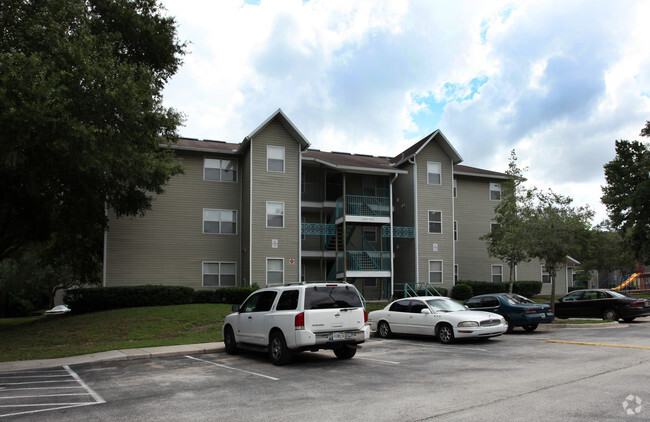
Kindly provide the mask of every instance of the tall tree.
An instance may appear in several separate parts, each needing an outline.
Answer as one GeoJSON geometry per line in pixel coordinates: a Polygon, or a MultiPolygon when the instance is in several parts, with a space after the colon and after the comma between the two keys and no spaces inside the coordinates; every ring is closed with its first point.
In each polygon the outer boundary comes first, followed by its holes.
{"type": "Polygon", "coordinates": [[[515,274],[515,269],[518,263],[529,260],[526,247],[527,236],[525,232],[525,215],[520,212],[529,200],[529,195],[522,185],[526,180],[524,176],[524,169],[520,169],[517,165],[517,156],[512,149],[507,172],[508,180],[502,183],[502,191],[501,198],[494,210],[496,223],[490,232],[480,238],[486,241],[488,254],[492,257],[496,257],[508,264],[509,268],[509,290],[512,291],[515,274]]]}
{"type": "Polygon", "coordinates": [[[160,148],[160,144],[175,142],[182,115],[162,106],[162,91],[167,81],[178,69],[186,46],[177,40],[174,19],[163,15],[157,0],[2,0],[0,4],[0,168],[0,260],[17,254],[33,241],[64,242],[62,246],[82,252],[91,238],[101,236],[107,226],[106,207],[114,210],[118,217],[143,213],[150,207],[153,194],[161,193],[166,182],[182,169],[169,149],[160,148]]]}
{"type": "MultiPolygon", "coordinates": [[[[616,157],[604,166],[605,172],[606,186],[602,187],[603,192],[602,201],[606,206],[612,227],[616,229],[632,250],[638,265],[650,262],[650,151],[647,144],[637,141],[617,140],[615,144],[616,157]]],[[[641,136],[650,136],[650,120],[641,131],[641,136]]]]}
{"type": "Polygon", "coordinates": [[[532,190],[534,200],[525,210],[527,222],[526,226],[529,237],[528,250],[529,256],[539,258],[544,264],[551,280],[551,307],[554,311],[556,278],[558,268],[567,261],[567,257],[583,249],[589,234],[589,222],[593,216],[593,212],[587,206],[575,208],[571,205],[573,199],[548,191],[532,190]]]}

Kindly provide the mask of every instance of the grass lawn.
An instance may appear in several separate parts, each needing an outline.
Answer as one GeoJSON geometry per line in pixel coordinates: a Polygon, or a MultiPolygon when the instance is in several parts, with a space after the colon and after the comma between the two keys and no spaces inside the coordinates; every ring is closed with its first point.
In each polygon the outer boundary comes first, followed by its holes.
{"type": "Polygon", "coordinates": [[[55,358],[121,349],[211,342],[222,341],[221,329],[225,316],[231,312],[231,305],[221,304],[194,304],[187,305],[135,308],[130,308],[78,315],[68,314],[44,317],[0,319],[0,361],[11,361],[55,358]]]}

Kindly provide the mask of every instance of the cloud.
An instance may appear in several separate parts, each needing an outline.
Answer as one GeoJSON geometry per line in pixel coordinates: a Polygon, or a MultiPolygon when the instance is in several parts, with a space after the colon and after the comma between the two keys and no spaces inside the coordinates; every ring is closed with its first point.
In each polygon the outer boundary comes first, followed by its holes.
{"type": "Polygon", "coordinates": [[[598,203],[604,163],[612,159],[614,139],[635,139],[650,114],[650,28],[645,21],[650,12],[649,2],[573,1],[544,1],[436,2],[424,1],[262,0],[256,5],[234,0],[206,1],[162,0],[179,24],[179,39],[191,41],[191,53],[165,92],[165,104],[185,112],[187,119],[181,135],[238,142],[280,106],[317,149],[394,155],[439,127],[469,165],[504,172],[512,148],[529,167],[529,179],[542,187],[553,187],[576,198],[576,202],[598,203]]]}

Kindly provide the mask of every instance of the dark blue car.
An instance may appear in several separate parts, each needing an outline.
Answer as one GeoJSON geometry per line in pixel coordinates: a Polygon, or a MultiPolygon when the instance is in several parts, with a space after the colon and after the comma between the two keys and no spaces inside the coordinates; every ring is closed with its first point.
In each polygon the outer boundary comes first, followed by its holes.
{"type": "Polygon", "coordinates": [[[540,323],[551,323],[554,319],[554,315],[550,309],[550,305],[536,303],[529,299],[516,294],[506,293],[495,293],[475,296],[467,300],[464,304],[472,310],[492,312],[502,315],[506,320],[508,324],[508,328],[507,332],[511,332],[517,326],[521,326],[527,331],[534,331],[540,323]]]}

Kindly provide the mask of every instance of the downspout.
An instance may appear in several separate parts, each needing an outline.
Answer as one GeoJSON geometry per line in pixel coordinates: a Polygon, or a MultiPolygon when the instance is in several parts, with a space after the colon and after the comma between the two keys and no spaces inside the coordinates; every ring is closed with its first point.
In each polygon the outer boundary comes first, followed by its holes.
{"type": "Polygon", "coordinates": [[[415,283],[419,283],[419,250],[418,209],[418,200],[417,177],[417,163],[414,156],[407,161],[412,164],[414,169],[413,174],[414,203],[414,221],[415,243],[415,283]]]}
{"type": "MultiPolygon", "coordinates": [[[[455,281],[456,269],[456,245],[457,241],[454,237],[456,236],[456,232],[455,227],[457,229],[456,225],[455,214],[455,208],[454,185],[454,167],[453,159],[450,159],[452,178],[451,188],[452,208],[452,286],[455,286],[456,280],[455,281]]],[[[443,281],[444,284],[444,278],[443,281]]]]}
{"type": "Polygon", "coordinates": [[[390,295],[389,299],[394,297],[394,247],[393,214],[393,184],[399,175],[396,173],[390,181],[389,188],[389,197],[390,227],[389,225],[390,233],[390,295]]]}
{"type": "Polygon", "coordinates": [[[302,274],[302,201],[302,152],[299,148],[299,161],[298,194],[298,228],[299,226],[298,235],[298,282],[302,281],[301,272],[302,274]]]}
{"type": "Polygon", "coordinates": [[[250,138],[249,170],[249,186],[250,184],[249,193],[249,247],[248,249],[249,253],[248,257],[249,271],[249,286],[252,287],[253,283],[253,249],[252,251],[253,243],[253,185],[253,138],[250,138]]]}

